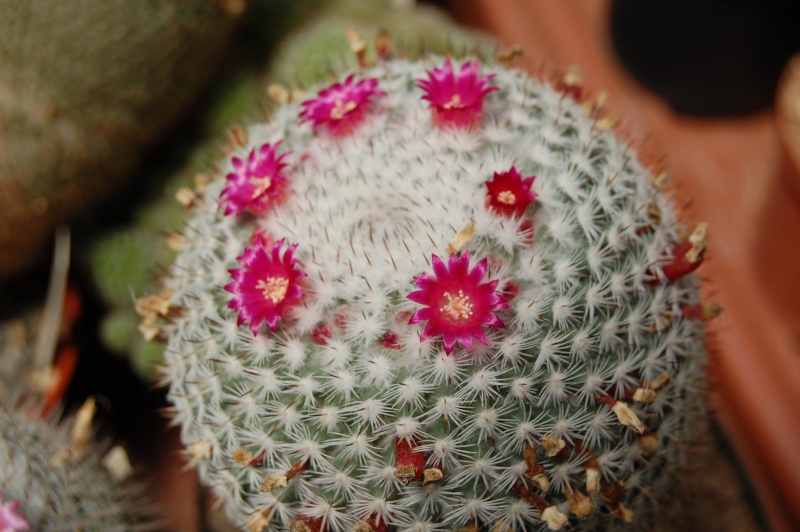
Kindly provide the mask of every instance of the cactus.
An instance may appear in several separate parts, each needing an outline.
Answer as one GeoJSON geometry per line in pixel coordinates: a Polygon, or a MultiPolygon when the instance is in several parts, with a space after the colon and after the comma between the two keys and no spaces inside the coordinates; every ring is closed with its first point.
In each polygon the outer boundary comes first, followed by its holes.
{"type": "MultiPolygon", "coordinates": [[[[192,177],[208,171],[220,148],[219,140],[232,123],[252,120],[262,117],[262,109],[275,106],[266,99],[265,89],[272,83],[300,82],[307,86],[329,79],[331,67],[354,67],[358,64],[345,37],[348,28],[358,28],[366,42],[372,41],[381,28],[388,30],[405,53],[416,55],[420,46],[442,54],[449,48],[460,50],[470,47],[492,52],[497,45],[488,36],[456,26],[441,10],[428,5],[397,7],[387,0],[366,3],[337,0],[317,7],[316,2],[273,1],[257,7],[268,11],[262,15],[257,11],[248,16],[243,30],[262,35],[281,35],[279,29],[289,34],[278,45],[271,60],[252,73],[242,65],[233,65],[229,73],[214,83],[210,107],[205,115],[196,117],[203,141],[192,146],[189,155],[179,155],[188,161],[179,168],[145,168],[138,172],[137,180],[150,183],[147,198],[137,206],[128,223],[97,235],[76,253],[76,261],[87,256],[93,284],[104,303],[112,309],[103,321],[100,334],[103,344],[113,352],[129,358],[136,369],[148,380],[152,380],[154,363],[161,360],[162,346],[144,341],[137,333],[135,312],[131,307],[131,295],[140,296],[153,285],[154,278],[174,259],[174,254],[163,246],[164,234],[178,229],[187,218],[186,210],[175,201],[175,192],[185,186],[193,186],[192,177]]],[[[257,48],[263,54],[264,43],[258,42],[237,47],[233,56],[238,57],[257,48]]],[[[186,151],[186,139],[172,139],[170,153],[186,151]]]]}
{"type": "Polygon", "coordinates": [[[160,2],[130,2],[120,0],[92,3],[69,0],[62,2],[0,0],[0,62],[3,66],[0,77],[0,208],[0,279],[21,272],[41,251],[56,226],[71,220],[118,188],[127,172],[194,101],[222,57],[240,17],[243,0],[160,2]]]}
{"type": "Polygon", "coordinates": [[[163,376],[188,455],[203,479],[225,503],[232,520],[253,530],[505,530],[610,529],[650,523],[686,463],[695,425],[704,420],[704,332],[694,274],[705,250],[702,225],[687,239],[670,204],[630,148],[614,134],[599,105],[580,105],[575,85],[554,88],[506,67],[431,57],[421,61],[386,61],[310,91],[306,100],[281,106],[269,122],[251,127],[209,185],[191,201],[194,215],[180,234],[183,244],[162,292],[140,301],[148,332],[167,341],[163,376]]]}
{"type": "Polygon", "coordinates": [[[75,417],[61,423],[41,418],[36,408],[19,405],[17,400],[10,399],[3,402],[0,411],[0,529],[14,531],[33,530],[155,530],[157,526],[152,509],[143,496],[143,490],[125,477],[131,472],[126,456],[120,447],[105,449],[91,442],[90,425],[94,407],[93,401],[87,402],[75,417]]]}

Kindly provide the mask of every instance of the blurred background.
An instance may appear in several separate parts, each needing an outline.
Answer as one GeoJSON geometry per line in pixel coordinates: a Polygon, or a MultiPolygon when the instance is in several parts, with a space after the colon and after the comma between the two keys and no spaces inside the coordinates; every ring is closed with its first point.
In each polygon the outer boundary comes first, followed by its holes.
{"type": "Polygon", "coordinates": [[[173,257],[176,233],[187,216],[185,206],[242,126],[261,119],[293,93],[358,64],[345,34],[352,27],[371,45],[390,42],[396,56],[416,56],[425,50],[506,57],[514,45],[523,53],[518,66],[555,81],[578,64],[583,95],[608,94],[607,115],[619,119],[616,131],[631,142],[654,173],[665,172],[687,224],[709,222],[709,256],[701,270],[706,300],[721,304],[725,312],[709,324],[713,357],[711,398],[719,430],[719,474],[702,487],[710,492],[733,488],[754,529],[793,530],[800,528],[800,424],[795,417],[800,408],[800,55],[799,6],[793,1],[704,0],[645,3],[628,0],[461,0],[426,2],[407,0],[180,0],[149,2],[62,0],[0,1],[0,196],[0,387],[44,373],[47,396],[75,409],[89,395],[103,397],[95,424],[125,445],[148,479],[168,530],[228,529],[213,504],[181,462],[176,432],[163,422],[164,392],[156,384],[161,345],[146,341],[140,331],[135,299],[158,291],[158,279],[173,257]]]}

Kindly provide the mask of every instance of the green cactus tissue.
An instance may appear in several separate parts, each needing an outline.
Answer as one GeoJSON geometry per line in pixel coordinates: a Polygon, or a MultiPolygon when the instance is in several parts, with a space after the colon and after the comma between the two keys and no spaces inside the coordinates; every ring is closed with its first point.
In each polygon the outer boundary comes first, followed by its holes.
{"type": "Polygon", "coordinates": [[[694,424],[703,417],[705,341],[694,270],[704,255],[703,225],[689,237],[650,174],[594,107],[579,104],[574,86],[551,87],[517,70],[471,60],[430,57],[418,61],[388,60],[307,92],[305,101],[287,102],[267,123],[251,126],[232,155],[218,163],[217,177],[190,201],[195,214],[181,232],[182,247],[160,294],[141,300],[147,334],[167,340],[163,377],[189,458],[237,523],[252,530],[342,531],[537,530],[612,528],[650,522],[686,460],[694,424]]]}

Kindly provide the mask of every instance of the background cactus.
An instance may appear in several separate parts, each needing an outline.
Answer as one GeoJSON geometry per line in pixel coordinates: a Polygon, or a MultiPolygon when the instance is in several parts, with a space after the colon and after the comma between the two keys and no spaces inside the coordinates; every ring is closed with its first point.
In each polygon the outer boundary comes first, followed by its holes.
{"type": "Polygon", "coordinates": [[[610,131],[598,105],[580,106],[575,85],[557,90],[516,70],[461,62],[449,79],[446,60],[434,58],[418,62],[390,61],[356,74],[353,82],[310,91],[311,99],[279,108],[269,123],[252,126],[210,184],[192,202],[195,215],[180,234],[183,245],[162,292],[141,302],[152,334],[168,339],[164,377],[189,456],[236,521],[254,530],[290,526],[297,530],[447,530],[459,528],[506,530],[612,527],[652,521],[660,499],[673,487],[705,412],[703,400],[705,352],[701,309],[692,275],[703,255],[702,226],[688,241],[669,204],[630,149],[610,131]],[[250,178],[252,199],[283,182],[269,209],[241,200],[228,188],[243,182],[240,174],[250,178]],[[259,158],[271,153],[289,165],[265,177],[259,158]],[[379,82],[368,98],[350,99],[349,86],[364,90],[379,82]]]}
{"type": "Polygon", "coordinates": [[[87,402],[75,417],[58,424],[42,419],[39,409],[19,406],[13,398],[2,401],[0,415],[0,503],[18,519],[13,522],[5,522],[0,514],[0,525],[9,525],[2,530],[155,530],[157,526],[152,509],[145,500],[141,489],[130,481],[131,470],[125,453],[120,447],[104,448],[91,443],[91,421],[94,409],[94,402],[87,402]],[[20,518],[31,528],[23,527],[20,518]]]}
{"type": "Polygon", "coordinates": [[[5,0],[0,1],[0,64],[0,198],[0,279],[20,272],[40,254],[56,226],[74,218],[114,191],[156,138],[176,122],[209,79],[222,56],[246,3],[242,0],[159,2],[130,2],[115,0],[97,3],[69,0],[56,4],[46,1],[17,2],[5,0]]]}

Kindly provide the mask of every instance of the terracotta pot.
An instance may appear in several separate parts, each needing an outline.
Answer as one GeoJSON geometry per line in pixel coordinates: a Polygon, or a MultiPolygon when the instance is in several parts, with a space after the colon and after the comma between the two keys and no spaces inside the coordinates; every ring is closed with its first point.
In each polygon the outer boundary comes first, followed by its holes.
{"type": "Polygon", "coordinates": [[[777,129],[780,122],[771,110],[741,118],[699,119],[678,115],[663,101],[637,84],[615,59],[608,35],[609,0],[574,0],[567,2],[538,2],[519,0],[466,0],[451,3],[456,18],[494,33],[507,45],[519,44],[526,53],[528,67],[536,73],[564,71],[572,63],[582,66],[587,93],[608,90],[610,97],[609,110],[621,114],[624,122],[616,129],[638,147],[642,159],[656,170],[668,170],[673,182],[673,195],[680,203],[689,198],[684,214],[687,224],[703,220],[709,222],[709,257],[699,272],[705,281],[706,299],[722,304],[726,312],[709,325],[713,360],[714,405],[721,423],[774,530],[800,530],[800,423],[796,420],[800,405],[800,348],[797,335],[798,239],[797,166],[798,156],[785,148],[777,129]]]}
{"type": "Polygon", "coordinates": [[[781,80],[776,99],[776,119],[784,154],[779,178],[773,182],[760,220],[761,234],[755,256],[758,277],[775,307],[796,338],[800,343],[800,254],[800,167],[800,53],[788,63],[781,80]]]}

